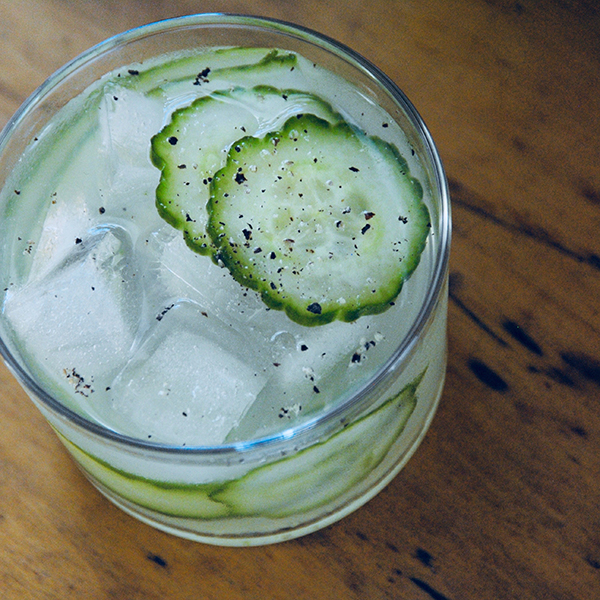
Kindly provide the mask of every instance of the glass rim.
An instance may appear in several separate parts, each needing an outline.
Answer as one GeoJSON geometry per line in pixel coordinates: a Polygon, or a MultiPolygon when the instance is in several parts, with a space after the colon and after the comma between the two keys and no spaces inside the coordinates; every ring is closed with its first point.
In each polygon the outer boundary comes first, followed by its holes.
{"type": "Polygon", "coordinates": [[[438,237],[438,252],[433,256],[434,267],[423,303],[409,330],[387,360],[355,391],[343,401],[319,412],[316,416],[302,423],[262,437],[217,445],[201,445],[187,446],[152,442],[124,435],[92,421],[70,409],[47,392],[21,366],[0,337],[0,353],[8,367],[22,384],[53,413],[92,434],[136,450],[171,454],[216,456],[235,455],[266,447],[272,448],[287,444],[322,429],[360,405],[373,388],[385,382],[410,356],[438,301],[448,268],[451,236],[450,196],[446,177],[440,156],[431,135],[419,113],[403,91],[381,70],[367,59],[344,44],[326,35],[300,25],[269,17],[220,12],[213,12],[174,17],[135,27],[101,41],[70,60],[48,77],[21,105],[0,132],[0,152],[23,118],[50,91],[76,70],[96,58],[126,44],[166,32],[205,26],[246,26],[293,37],[328,51],[368,75],[389,94],[405,113],[424,144],[434,175],[431,181],[433,196],[439,199],[439,220],[441,225],[438,237]]]}

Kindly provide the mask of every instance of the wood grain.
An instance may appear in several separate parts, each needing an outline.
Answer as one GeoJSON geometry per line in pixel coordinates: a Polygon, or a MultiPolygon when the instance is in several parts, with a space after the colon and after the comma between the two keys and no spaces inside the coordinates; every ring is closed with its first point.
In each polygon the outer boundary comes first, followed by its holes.
{"type": "Polygon", "coordinates": [[[202,10],[261,14],[288,20],[319,30],[358,50],[392,77],[417,106],[436,140],[446,167],[452,191],[454,227],[449,324],[450,358],[443,401],[425,442],[401,474],[376,498],[341,522],[306,538],[274,546],[243,550],[210,547],[171,537],[131,519],[99,496],[78,471],[44,421],[4,367],[0,371],[0,596],[9,600],[84,598],[247,600],[395,599],[422,600],[528,599],[583,600],[600,597],[600,234],[600,10],[592,0],[420,0],[331,3],[319,0],[193,1],[35,0],[24,3],[0,0],[0,125],[4,125],[28,94],[59,66],[106,37],[147,22],[202,10]]]}

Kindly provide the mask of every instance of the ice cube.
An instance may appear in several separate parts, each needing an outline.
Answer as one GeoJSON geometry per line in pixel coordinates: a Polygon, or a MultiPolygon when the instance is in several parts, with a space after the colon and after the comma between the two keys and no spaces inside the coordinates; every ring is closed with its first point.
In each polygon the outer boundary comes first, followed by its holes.
{"type": "Polygon", "coordinates": [[[366,355],[376,342],[370,342],[375,336],[366,337],[373,327],[373,317],[364,317],[353,323],[334,322],[320,327],[303,327],[288,320],[287,328],[276,333],[271,339],[273,367],[269,370],[270,376],[254,403],[249,408],[227,438],[228,442],[264,436],[285,428],[294,426],[305,420],[315,416],[318,411],[346,396],[373,371],[376,364],[371,361],[370,366],[366,355]],[[360,365],[357,352],[361,352],[362,365],[360,365]]]}
{"type": "Polygon", "coordinates": [[[62,194],[50,207],[40,233],[40,238],[33,248],[33,255],[29,279],[31,281],[42,278],[64,261],[72,251],[74,243],[83,233],[89,229],[92,219],[86,198],[71,195],[67,200],[62,194]]]}
{"type": "Polygon", "coordinates": [[[151,97],[111,82],[105,89],[105,95],[101,104],[99,120],[104,149],[112,159],[115,169],[124,168],[140,165],[150,165],[149,155],[151,138],[162,128],[164,116],[164,106],[161,98],[151,97]]]}
{"type": "Polygon", "coordinates": [[[158,216],[154,208],[154,193],[160,177],[160,172],[150,162],[150,147],[152,136],[159,132],[163,124],[164,110],[161,100],[112,83],[106,87],[104,97],[100,104],[99,119],[99,150],[96,161],[102,174],[99,182],[100,192],[104,199],[103,210],[127,218],[138,203],[147,203],[152,207],[152,211],[136,211],[136,223],[140,226],[140,216],[150,216],[158,220],[158,216]]]}
{"type": "Polygon", "coordinates": [[[184,445],[212,445],[221,443],[246,409],[254,400],[265,381],[265,375],[252,350],[240,335],[192,302],[182,301],[166,307],[157,317],[156,322],[131,360],[110,386],[110,400],[101,416],[118,430],[128,435],[161,443],[184,445]]]}
{"type": "MultiPolygon", "coordinates": [[[[153,293],[165,297],[187,298],[201,305],[204,311],[238,330],[244,330],[257,345],[260,339],[253,336],[253,327],[252,322],[256,314],[269,312],[267,307],[256,293],[244,287],[234,280],[228,270],[215,264],[210,257],[197,254],[186,245],[180,233],[168,225],[145,236],[140,236],[141,243],[140,254],[145,255],[148,262],[148,270],[153,273],[153,293]]],[[[267,339],[273,334],[269,333],[267,339]]]]}
{"type": "Polygon", "coordinates": [[[72,241],[72,250],[64,260],[41,279],[7,292],[4,308],[5,315],[13,330],[23,355],[40,357],[38,375],[70,396],[83,402],[114,377],[126,360],[135,336],[141,310],[142,296],[132,254],[132,244],[128,233],[120,227],[93,229],[85,238],[72,241]]]}

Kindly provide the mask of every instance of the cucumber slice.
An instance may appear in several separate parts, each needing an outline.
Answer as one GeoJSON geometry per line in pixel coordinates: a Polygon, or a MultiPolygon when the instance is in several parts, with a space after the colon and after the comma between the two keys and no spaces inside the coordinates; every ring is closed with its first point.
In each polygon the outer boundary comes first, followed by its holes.
{"type": "Polygon", "coordinates": [[[169,96],[173,96],[173,91],[184,90],[202,92],[208,83],[214,80],[225,80],[233,76],[250,77],[253,71],[263,75],[273,70],[278,70],[282,67],[295,67],[299,59],[296,54],[276,49],[245,47],[225,47],[201,53],[175,55],[168,60],[146,68],[141,65],[139,70],[130,67],[119,75],[120,84],[147,94],[161,94],[164,89],[169,89],[169,96]]]}
{"type": "Polygon", "coordinates": [[[156,194],[156,205],[159,213],[169,224],[183,232],[184,238],[189,247],[201,254],[210,254],[213,250],[211,241],[206,234],[207,213],[206,204],[209,198],[209,185],[215,172],[225,165],[230,146],[243,135],[260,136],[271,130],[280,128],[291,116],[308,110],[331,122],[338,122],[341,118],[326,102],[308,93],[292,90],[281,90],[268,86],[257,86],[250,89],[236,88],[232,90],[215,92],[210,96],[201,97],[188,106],[174,112],[170,123],[152,139],[151,158],[154,165],[161,170],[161,177],[156,194]]]}
{"type": "MultiPolygon", "coordinates": [[[[200,64],[198,57],[188,63],[187,72],[182,72],[179,78],[177,72],[173,73],[168,69],[171,76],[153,89],[148,91],[148,95],[159,95],[168,98],[206,95],[220,89],[228,89],[241,86],[246,88],[250,88],[258,85],[272,85],[276,87],[296,87],[296,83],[303,78],[296,69],[299,60],[296,54],[283,52],[278,50],[272,50],[255,62],[236,64],[230,64],[231,54],[235,54],[231,48],[229,53],[225,53],[226,60],[219,54],[203,56],[200,64]],[[215,61],[211,68],[211,60],[215,61]]],[[[256,54],[246,47],[239,52],[241,60],[254,58],[256,54]]]]}
{"type": "Polygon", "coordinates": [[[212,494],[212,499],[230,506],[233,514],[240,516],[252,515],[281,518],[309,511],[336,499],[366,477],[384,459],[392,445],[403,431],[416,405],[417,400],[416,391],[424,372],[415,381],[407,386],[396,396],[389,399],[378,408],[329,439],[306,449],[291,457],[256,469],[212,494]]]}
{"type": "Polygon", "coordinates": [[[424,372],[400,392],[387,400],[376,409],[325,441],[312,446],[294,455],[255,469],[236,480],[195,485],[153,480],[113,467],[104,461],[84,451],[57,432],[61,440],[86,472],[116,494],[140,506],[177,518],[208,519],[247,516],[282,518],[317,508],[338,497],[367,476],[384,458],[405,427],[416,405],[418,387],[423,377],[424,372]]]}
{"type": "Polygon", "coordinates": [[[389,307],[418,263],[428,235],[429,217],[420,183],[410,175],[407,163],[395,147],[375,137],[371,137],[343,121],[332,123],[310,113],[290,118],[280,131],[270,132],[262,138],[247,136],[234,143],[229,152],[226,165],[212,178],[207,231],[217,249],[216,255],[238,282],[259,292],[269,308],[284,310],[291,319],[303,325],[320,325],[334,320],[353,321],[363,315],[381,313],[389,307]]]}
{"type": "Polygon", "coordinates": [[[59,434],[61,440],[83,469],[97,481],[117,495],[144,508],[175,517],[213,519],[228,516],[231,511],[228,506],[220,502],[212,500],[210,496],[215,490],[220,488],[223,484],[204,484],[190,485],[162,482],[142,477],[113,467],[107,463],[86,452],[59,434]]]}

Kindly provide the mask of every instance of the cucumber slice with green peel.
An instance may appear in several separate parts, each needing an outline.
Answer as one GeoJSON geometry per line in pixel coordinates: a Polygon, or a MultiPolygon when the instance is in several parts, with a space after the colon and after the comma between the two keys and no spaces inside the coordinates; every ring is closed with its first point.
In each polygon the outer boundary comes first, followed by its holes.
{"type": "MultiPolygon", "coordinates": [[[[175,98],[177,104],[170,109],[182,107],[199,97],[206,96],[220,90],[228,90],[238,87],[250,88],[261,85],[282,88],[290,88],[304,87],[305,79],[298,67],[298,56],[292,53],[284,53],[274,50],[255,63],[222,66],[218,56],[204,56],[196,61],[196,71],[185,73],[179,78],[175,76],[156,85],[151,89],[145,92],[149,97],[159,97],[164,101],[166,106],[170,107],[175,98]],[[214,67],[206,66],[202,68],[201,65],[210,65],[213,58],[220,66],[214,67]]],[[[139,89],[139,84],[132,82],[135,87],[139,89]]]]}
{"type": "Polygon", "coordinates": [[[230,506],[233,514],[239,516],[253,515],[281,518],[309,511],[334,500],[349,490],[368,475],[385,457],[404,429],[415,408],[417,400],[416,391],[423,376],[424,371],[415,381],[404,388],[398,395],[391,398],[375,410],[325,441],[309,447],[293,456],[256,469],[212,494],[210,498],[230,506]]]}
{"type": "Polygon", "coordinates": [[[333,500],[349,490],[379,465],[404,429],[417,403],[417,390],[425,372],[374,410],[325,441],[316,444],[294,455],[254,469],[239,479],[229,481],[201,484],[190,484],[152,480],[118,469],[82,450],[59,433],[61,439],[85,471],[105,487],[129,501],[150,510],[174,517],[206,520],[241,516],[275,518],[281,518],[315,509],[333,500]]]}
{"type": "Polygon", "coordinates": [[[147,94],[159,94],[167,87],[171,90],[188,88],[200,92],[210,81],[225,80],[240,76],[250,79],[254,70],[259,76],[272,71],[279,71],[282,67],[291,69],[297,65],[298,59],[296,54],[277,49],[245,47],[226,47],[199,54],[184,54],[150,67],[137,69],[131,67],[119,77],[121,84],[147,94]]]}
{"type": "Polygon", "coordinates": [[[210,496],[216,490],[222,487],[222,483],[190,485],[162,482],[142,477],[116,468],[84,451],[63,436],[59,434],[60,438],[71,453],[84,470],[94,479],[117,495],[141,507],[174,517],[212,519],[228,516],[231,512],[230,508],[221,502],[212,500],[210,496]]]}
{"type": "Polygon", "coordinates": [[[387,309],[398,295],[404,282],[417,266],[429,232],[429,213],[423,201],[423,190],[419,181],[411,176],[406,161],[394,146],[376,137],[372,137],[342,121],[332,123],[311,113],[290,118],[280,131],[273,131],[261,138],[247,136],[234,143],[229,152],[225,167],[215,174],[210,185],[211,197],[207,205],[209,217],[207,231],[217,249],[216,255],[239,283],[257,291],[269,307],[285,311],[291,319],[303,325],[321,325],[336,319],[351,322],[364,315],[380,313],[387,309]]]}
{"type": "Polygon", "coordinates": [[[215,172],[225,166],[228,151],[234,142],[245,135],[262,136],[267,132],[279,128],[293,115],[309,111],[331,122],[338,122],[341,118],[326,102],[309,93],[293,90],[281,90],[268,86],[257,86],[250,89],[240,88],[215,92],[210,96],[201,97],[188,106],[174,112],[170,123],[152,139],[151,158],[154,165],[161,170],[161,177],[156,194],[156,204],[159,214],[172,226],[181,230],[189,247],[201,254],[210,254],[213,250],[212,243],[206,234],[207,214],[206,207],[209,197],[209,185],[215,172]]]}

